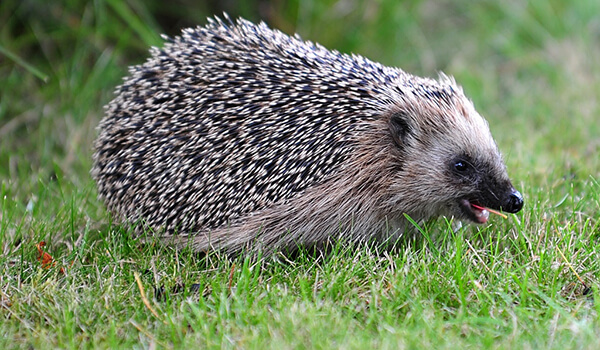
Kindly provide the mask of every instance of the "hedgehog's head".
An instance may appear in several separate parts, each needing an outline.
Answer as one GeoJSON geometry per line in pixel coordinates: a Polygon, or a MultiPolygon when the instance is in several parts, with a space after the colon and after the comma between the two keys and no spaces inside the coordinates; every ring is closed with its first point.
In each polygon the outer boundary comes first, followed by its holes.
{"type": "Polygon", "coordinates": [[[389,129],[399,156],[394,159],[398,162],[396,177],[389,185],[394,201],[406,201],[409,196],[409,202],[415,204],[412,210],[414,215],[425,218],[441,215],[450,215],[478,223],[486,223],[489,215],[488,208],[511,213],[519,212],[523,205],[523,197],[512,185],[500,153],[485,121],[475,110],[472,103],[464,95],[461,88],[456,85],[453,80],[443,76],[440,82],[427,79],[416,78],[403,82],[407,89],[402,89],[401,102],[390,114],[389,129]],[[406,192],[407,181],[411,192],[406,192]]]}

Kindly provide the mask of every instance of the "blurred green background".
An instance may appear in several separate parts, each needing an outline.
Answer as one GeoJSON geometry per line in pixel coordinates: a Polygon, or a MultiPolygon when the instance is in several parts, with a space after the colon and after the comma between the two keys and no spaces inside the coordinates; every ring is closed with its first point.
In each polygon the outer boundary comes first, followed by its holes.
{"type": "Polygon", "coordinates": [[[263,20],[287,33],[299,33],[304,39],[318,42],[331,49],[356,53],[418,75],[435,76],[440,70],[454,76],[490,123],[492,131],[506,156],[510,172],[519,187],[552,190],[553,183],[567,177],[598,176],[598,151],[600,147],[597,102],[600,91],[600,1],[449,1],[345,0],[303,1],[260,0],[244,1],[124,1],[110,0],[82,1],[3,0],[0,4],[0,176],[3,194],[15,199],[15,205],[25,206],[42,185],[59,180],[61,191],[86,188],[94,192],[89,173],[95,128],[103,114],[103,109],[130,65],[143,63],[148,55],[148,46],[161,46],[160,34],[177,35],[182,28],[206,24],[206,17],[224,12],[256,21],[263,20]]]}

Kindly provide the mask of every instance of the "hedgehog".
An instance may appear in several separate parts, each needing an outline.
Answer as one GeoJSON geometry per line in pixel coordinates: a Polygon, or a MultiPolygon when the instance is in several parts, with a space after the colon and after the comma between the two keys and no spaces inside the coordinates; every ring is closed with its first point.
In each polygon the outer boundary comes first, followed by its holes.
{"type": "Polygon", "coordinates": [[[359,55],[331,51],[318,44],[243,19],[232,20],[226,15],[208,19],[207,25],[183,30],[180,36],[166,37],[163,48],[152,47],[147,62],[130,68],[129,75],[117,89],[115,97],[106,107],[94,148],[92,176],[97,184],[98,194],[117,222],[132,227],[137,234],[147,231],[179,247],[187,246],[198,252],[217,250],[232,253],[261,250],[264,254],[303,247],[315,247],[332,241],[389,243],[399,241],[414,225],[443,216],[480,224],[487,223],[490,210],[517,213],[523,206],[523,196],[512,186],[504,162],[488,126],[454,79],[441,73],[437,79],[423,78],[372,61],[359,55]]]}

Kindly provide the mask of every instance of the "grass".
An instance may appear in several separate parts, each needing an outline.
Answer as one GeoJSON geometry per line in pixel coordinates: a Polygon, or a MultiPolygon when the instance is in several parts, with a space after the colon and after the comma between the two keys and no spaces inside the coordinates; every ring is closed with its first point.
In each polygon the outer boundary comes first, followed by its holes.
{"type": "Polygon", "coordinates": [[[600,89],[599,4],[595,1],[480,1],[342,2],[338,1],[249,2],[226,10],[256,20],[268,15],[270,24],[344,52],[356,52],[416,74],[434,76],[439,69],[455,76],[487,120],[505,156],[509,173],[526,198],[525,210],[504,220],[495,216],[488,225],[453,231],[444,219],[422,227],[424,238],[405,242],[393,252],[379,252],[370,247],[341,247],[325,258],[305,253],[294,259],[227,259],[217,256],[202,257],[132,238],[123,228],[113,227],[89,177],[94,129],[128,65],[142,63],[149,45],[160,44],[158,33],[176,34],[179,27],[205,23],[203,17],[221,11],[188,3],[163,9],[159,2],[77,1],[50,2],[0,1],[0,132],[0,348],[185,348],[189,347],[230,348],[596,348],[600,334],[599,303],[600,126],[598,122],[600,89]],[[42,240],[57,263],[53,268],[42,268],[35,245],[42,240]]]}

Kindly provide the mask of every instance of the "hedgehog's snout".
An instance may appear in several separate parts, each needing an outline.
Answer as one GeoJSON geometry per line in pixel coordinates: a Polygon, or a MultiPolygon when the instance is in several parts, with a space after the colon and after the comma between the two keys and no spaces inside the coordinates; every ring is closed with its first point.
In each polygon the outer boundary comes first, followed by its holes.
{"type": "Polygon", "coordinates": [[[524,201],[522,196],[521,193],[513,188],[505,201],[505,205],[502,205],[502,210],[509,213],[515,213],[519,212],[522,208],[524,204],[524,201]]]}

